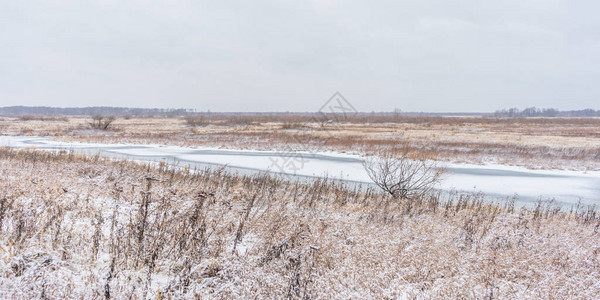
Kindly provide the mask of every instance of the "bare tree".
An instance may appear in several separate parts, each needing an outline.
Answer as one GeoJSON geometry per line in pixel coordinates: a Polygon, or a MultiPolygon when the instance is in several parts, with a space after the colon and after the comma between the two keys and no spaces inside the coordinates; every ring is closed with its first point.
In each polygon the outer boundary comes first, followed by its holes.
{"type": "Polygon", "coordinates": [[[96,115],[92,116],[92,122],[89,123],[90,127],[93,129],[108,130],[112,123],[114,122],[115,118],[114,116],[109,116],[96,115]]]}
{"type": "Polygon", "coordinates": [[[366,159],[363,164],[371,180],[384,191],[388,193],[393,197],[397,199],[415,199],[420,197],[431,191],[440,180],[445,169],[439,166],[437,162],[423,157],[411,156],[406,148],[399,153],[386,152],[378,156],[373,156],[366,159]]]}

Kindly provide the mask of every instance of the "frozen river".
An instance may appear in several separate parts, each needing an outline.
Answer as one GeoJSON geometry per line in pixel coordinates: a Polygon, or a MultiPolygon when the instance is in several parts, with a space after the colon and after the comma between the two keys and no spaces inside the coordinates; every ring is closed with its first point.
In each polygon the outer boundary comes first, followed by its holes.
{"type": "MultiPolygon", "coordinates": [[[[300,177],[326,177],[367,184],[372,184],[362,165],[361,156],[338,153],[312,153],[304,152],[236,150],[209,148],[191,148],[155,145],[70,143],[54,141],[44,137],[14,137],[2,136],[0,140],[0,146],[54,150],[61,149],[85,153],[98,153],[108,156],[143,161],[164,161],[170,164],[186,167],[226,166],[230,169],[245,172],[268,172],[300,177]]],[[[554,199],[560,205],[569,206],[580,201],[583,205],[600,204],[600,172],[590,172],[551,170],[531,170],[519,167],[496,165],[447,164],[448,171],[439,187],[444,191],[473,192],[483,192],[489,200],[503,201],[516,195],[518,203],[529,206],[540,198],[544,200],[554,199]]]]}

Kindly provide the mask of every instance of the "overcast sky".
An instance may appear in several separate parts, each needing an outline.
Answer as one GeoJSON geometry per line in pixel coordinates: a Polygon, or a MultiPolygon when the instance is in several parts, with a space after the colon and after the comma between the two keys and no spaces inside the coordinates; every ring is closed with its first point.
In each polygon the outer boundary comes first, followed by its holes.
{"type": "Polygon", "coordinates": [[[17,105],[78,106],[182,107],[216,111],[317,111],[334,92],[340,91],[358,111],[390,111],[397,108],[407,111],[491,111],[502,108],[535,106],[565,109],[600,108],[600,1],[596,0],[442,0],[338,1],[332,0],[238,1],[13,1],[0,1],[0,106],[17,105]]]}

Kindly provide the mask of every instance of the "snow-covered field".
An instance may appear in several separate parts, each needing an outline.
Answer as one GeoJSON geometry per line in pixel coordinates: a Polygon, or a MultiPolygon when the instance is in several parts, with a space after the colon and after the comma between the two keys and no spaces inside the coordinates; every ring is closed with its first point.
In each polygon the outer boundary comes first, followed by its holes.
{"type": "Polygon", "coordinates": [[[434,195],[414,200],[395,201],[372,189],[358,190],[348,183],[320,180],[295,182],[257,174],[232,175],[222,170],[191,172],[183,168],[171,168],[163,164],[144,164],[71,153],[0,148],[0,299],[107,299],[231,299],[465,299],[596,298],[600,292],[599,217],[595,211],[582,207],[572,211],[546,205],[530,210],[504,205],[489,205],[477,195],[455,195],[450,202],[442,202],[434,195]]]}
{"type": "MultiPolygon", "coordinates": [[[[118,144],[71,143],[56,141],[41,137],[6,137],[0,137],[0,145],[21,148],[35,147],[39,149],[61,149],[100,154],[136,160],[164,161],[181,166],[200,167],[210,165],[221,165],[235,170],[260,172],[265,171],[293,176],[314,177],[326,177],[367,184],[372,183],[362,165],[362,156],[331,152],[300,152],[291,150],[287,151],[264,151],[209,148],[189,148],[173,146],[118,144]]],[[[536,170],[532,170],[522,167],[493,164],[481,165],[448,163],[444,166],[449,170],[438,188],[445,191],[470,192],[480,192],[485,194],[489,200],[501,202],[515,197],[518,204],[531,206],[538,200],[554,200],[557,204],[567,207],[578,204],[587,205],[600,204],[600,171],[536,170]]]]}

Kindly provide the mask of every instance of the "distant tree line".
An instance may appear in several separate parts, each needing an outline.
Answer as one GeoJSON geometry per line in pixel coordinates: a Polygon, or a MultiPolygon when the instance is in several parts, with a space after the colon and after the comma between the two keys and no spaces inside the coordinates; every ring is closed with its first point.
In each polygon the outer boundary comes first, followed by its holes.
{"type": "MultiPolygon", "coordinates": [[[[321,113],[309,112],[232,112],[226,113],[198,112],[193,109],[186,109],[182,108],[174,109],[148,108],[108,107],[109,106],[93,107],[68,107],[64,108],[58,107],[36,106],[8,106],[4,107],[0,107],[0,115],[7,116],[110,116],[209,116],[214,114],[219,115],[264,117],[273,116],[319,116],[321,113]]],[[[355,118],[386,117],[393,118],[403,117],[450,116],[487,116],[517,118],[530,117],[600,117],[600,110],[588,109],[579,110],[561,111],[557,109],[529,107],[522,110],[515,108],[498,110],[493,113],[438,113],[416,112],[400,112],[398,109],[393,112],[358,112],[350,117],[355,118]]]]}
{"type": "Polygon", "coordinates": [[[149,116],[153,115],[160,116],[164,116],[169,115],[176,116],[187,115],[195,112],[191,109],[171,109],[149,108],[138,108],[116,107],[74,107],[66,108],[37,106],[8,106],[6,107],[0,107],[0,115],[74,115],[95,116],[99,115],[110,116],[149,116]]]}
{"type": "Polygon", "coordinates": [[[522,110],[515,108],[497,110],[494,114],[495,117],[524,118],[522,117],[596,117],[600,116],[600,110],[588,109],[578,110],[562,111],[552,108],[544,108],[542,109],[534,107],[529,107],[522,110]]]}

